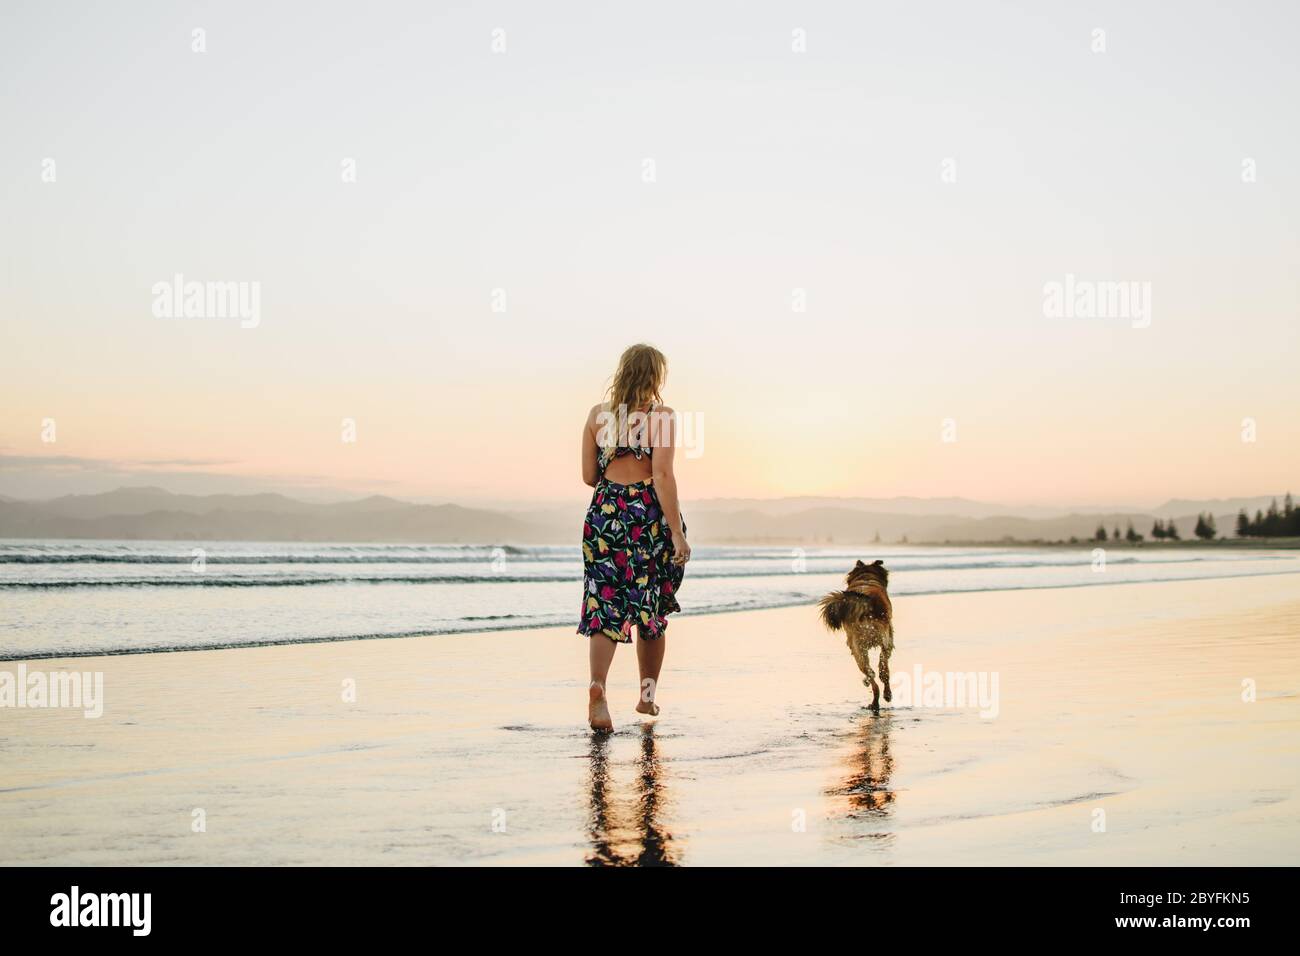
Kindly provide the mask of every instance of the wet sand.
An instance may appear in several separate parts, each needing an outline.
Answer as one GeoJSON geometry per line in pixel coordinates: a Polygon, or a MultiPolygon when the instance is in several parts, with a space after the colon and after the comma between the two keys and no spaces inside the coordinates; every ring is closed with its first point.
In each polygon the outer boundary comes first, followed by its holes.
{"type": "Polygon", "coordinates": [[[106,702],[98,720],[72,710],[0,708],[0,864],[1223,864],[1294,864],[1300,857],[1300,575],[897,598],[895,687],[915,672],[997,672],[997,717],[986,718],[973,706],[888,705],[877,718],[841,638],[823,631],[809,607],[674,619],[656,721],[639,720],[634,652],[620,648],[609,685],[617,732],[598,736],[585,729],[585,642],[567,629],[29,662],[29,670],[103,671],[106,702]],[[355,682],[356,702],[344,701],[345,680],[355,682]],[[1253,681],[1255,701],[1243,701],[1243,681],[1253,681]]]}

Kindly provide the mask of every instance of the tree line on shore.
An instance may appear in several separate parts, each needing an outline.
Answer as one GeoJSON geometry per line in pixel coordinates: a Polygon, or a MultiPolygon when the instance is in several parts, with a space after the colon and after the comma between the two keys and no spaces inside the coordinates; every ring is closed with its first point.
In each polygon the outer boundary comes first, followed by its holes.
{"type": "MultiPolygon", "coordinates": [[[[1281,506],[1275,497],[1266,511],[1257,510],[1253,520],[1244,508],[1239,511],[1236,524],[1236,536],[1241,537],[1300,537],[1300,510],[1295,507],[1292,496],[1288,491],[1281,506]]],[[[1099,524],[1093,537],[1093,541],[1124,540],[1135,543],[1145,540],[1145,536],[1136,531],[1130,520],[1123,534],[1117,525],[1109,534],[1103,522],[1099,524]]],[[[1203,540],[1213,540],[1219,535],[1212,512],[1197,515],[1194,535],[1203,540]]],[[[1150,536],[1158,540],[1182,540],[1174,521],[1155,519],[1150,536]]]]}
{"type": "Polygon", "coordinates": [[[1288,491],[1280,508],[1275,497],[1266,511],[1257,510],[1254,519],[1250,518],[1245,509],[1239,511],[1236,524],[1236,534],[1240,537],[1279,537],[1300,536],[1300,510],[1294,506],[1292,495],[1288,491]]]}
{"type": "MultiPolygon", "coordinates": [[[[1146,536],[1136,531],[1131,521],[1122,535],[1117,525],[1109,535],[1103,523],[1099,524],[1093,538],[1094,541],[1123,540],[1134,543],[1146,540],[1146,536]]],[[[1203,540],[1213,540],[1218,536],[1214,516],[1210,513],[1198,514],[1194,532],[1195,536],[1203,540]]],[[[1151,537],[1158,540],[1183,540],[1173,520],[1165,521],[1156,519],[1151,530],[1151,537]]]]}

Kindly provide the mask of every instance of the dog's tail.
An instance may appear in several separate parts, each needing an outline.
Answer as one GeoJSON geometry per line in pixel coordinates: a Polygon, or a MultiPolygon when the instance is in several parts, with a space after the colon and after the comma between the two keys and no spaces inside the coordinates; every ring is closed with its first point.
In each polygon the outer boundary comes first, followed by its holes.
{"type": "Polygon", "coordinates": [[[835,631],[843,629],[847,621],[853,617],[856,603],[849,591],[832,591],[819,601],[820,615],[823,623],[828,629],[835,631]]]}
{"type": "Polygon", "coordinates": [[[832,631],[841,630],[848,624],[871,618],[887,618],[887,610],[877,595],[842,590],[829,593],[819,602],[820,616],[825,626],[832,631]]]}

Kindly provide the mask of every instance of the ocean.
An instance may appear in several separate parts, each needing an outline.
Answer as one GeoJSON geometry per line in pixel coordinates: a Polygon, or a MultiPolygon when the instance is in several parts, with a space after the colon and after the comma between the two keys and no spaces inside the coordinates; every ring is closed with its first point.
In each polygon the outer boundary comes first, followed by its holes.
{"type": "MultiPolygon", "coordinates": [[[[431,635],[577,624],[582,561],[576,545],[517,546],[27,540],[0,540],[0,659],[177,651],[206,648],[431,635]]],[[[679,597],[685,615],[810,604],[840,583],[854,560],[882,558],[891,572],[890,591],[895,596],[956,592],[1087,586],[1289,573],[1300,570],[1300,552],[1251,549],[1112,549],[1100,568],[1091,548],[879,546],[869,548],[696,546],[679,597]]]]}

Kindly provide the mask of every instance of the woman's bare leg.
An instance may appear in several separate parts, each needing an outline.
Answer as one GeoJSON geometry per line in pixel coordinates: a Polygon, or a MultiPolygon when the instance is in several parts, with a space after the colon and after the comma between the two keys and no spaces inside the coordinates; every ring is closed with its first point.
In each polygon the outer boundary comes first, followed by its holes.
{"type": "Polygon", "coordinates": [[[590,673],[589,698],[589,721],[592,728],[598,730],[612,730],[612,721],[608,708],[605,691],[608,672],[618,644],[602,634],[594,634],[589,639],[589,659],[590,673]]]}
{"type": "Polygon", "coordinates": [[[652,640],[642,640],[638,634],[637,653],[640,676],[640,695],[636,710],[641,713],[654,716],[660,712],[654,701],[666,649],[666,634],[652,640]]]}

